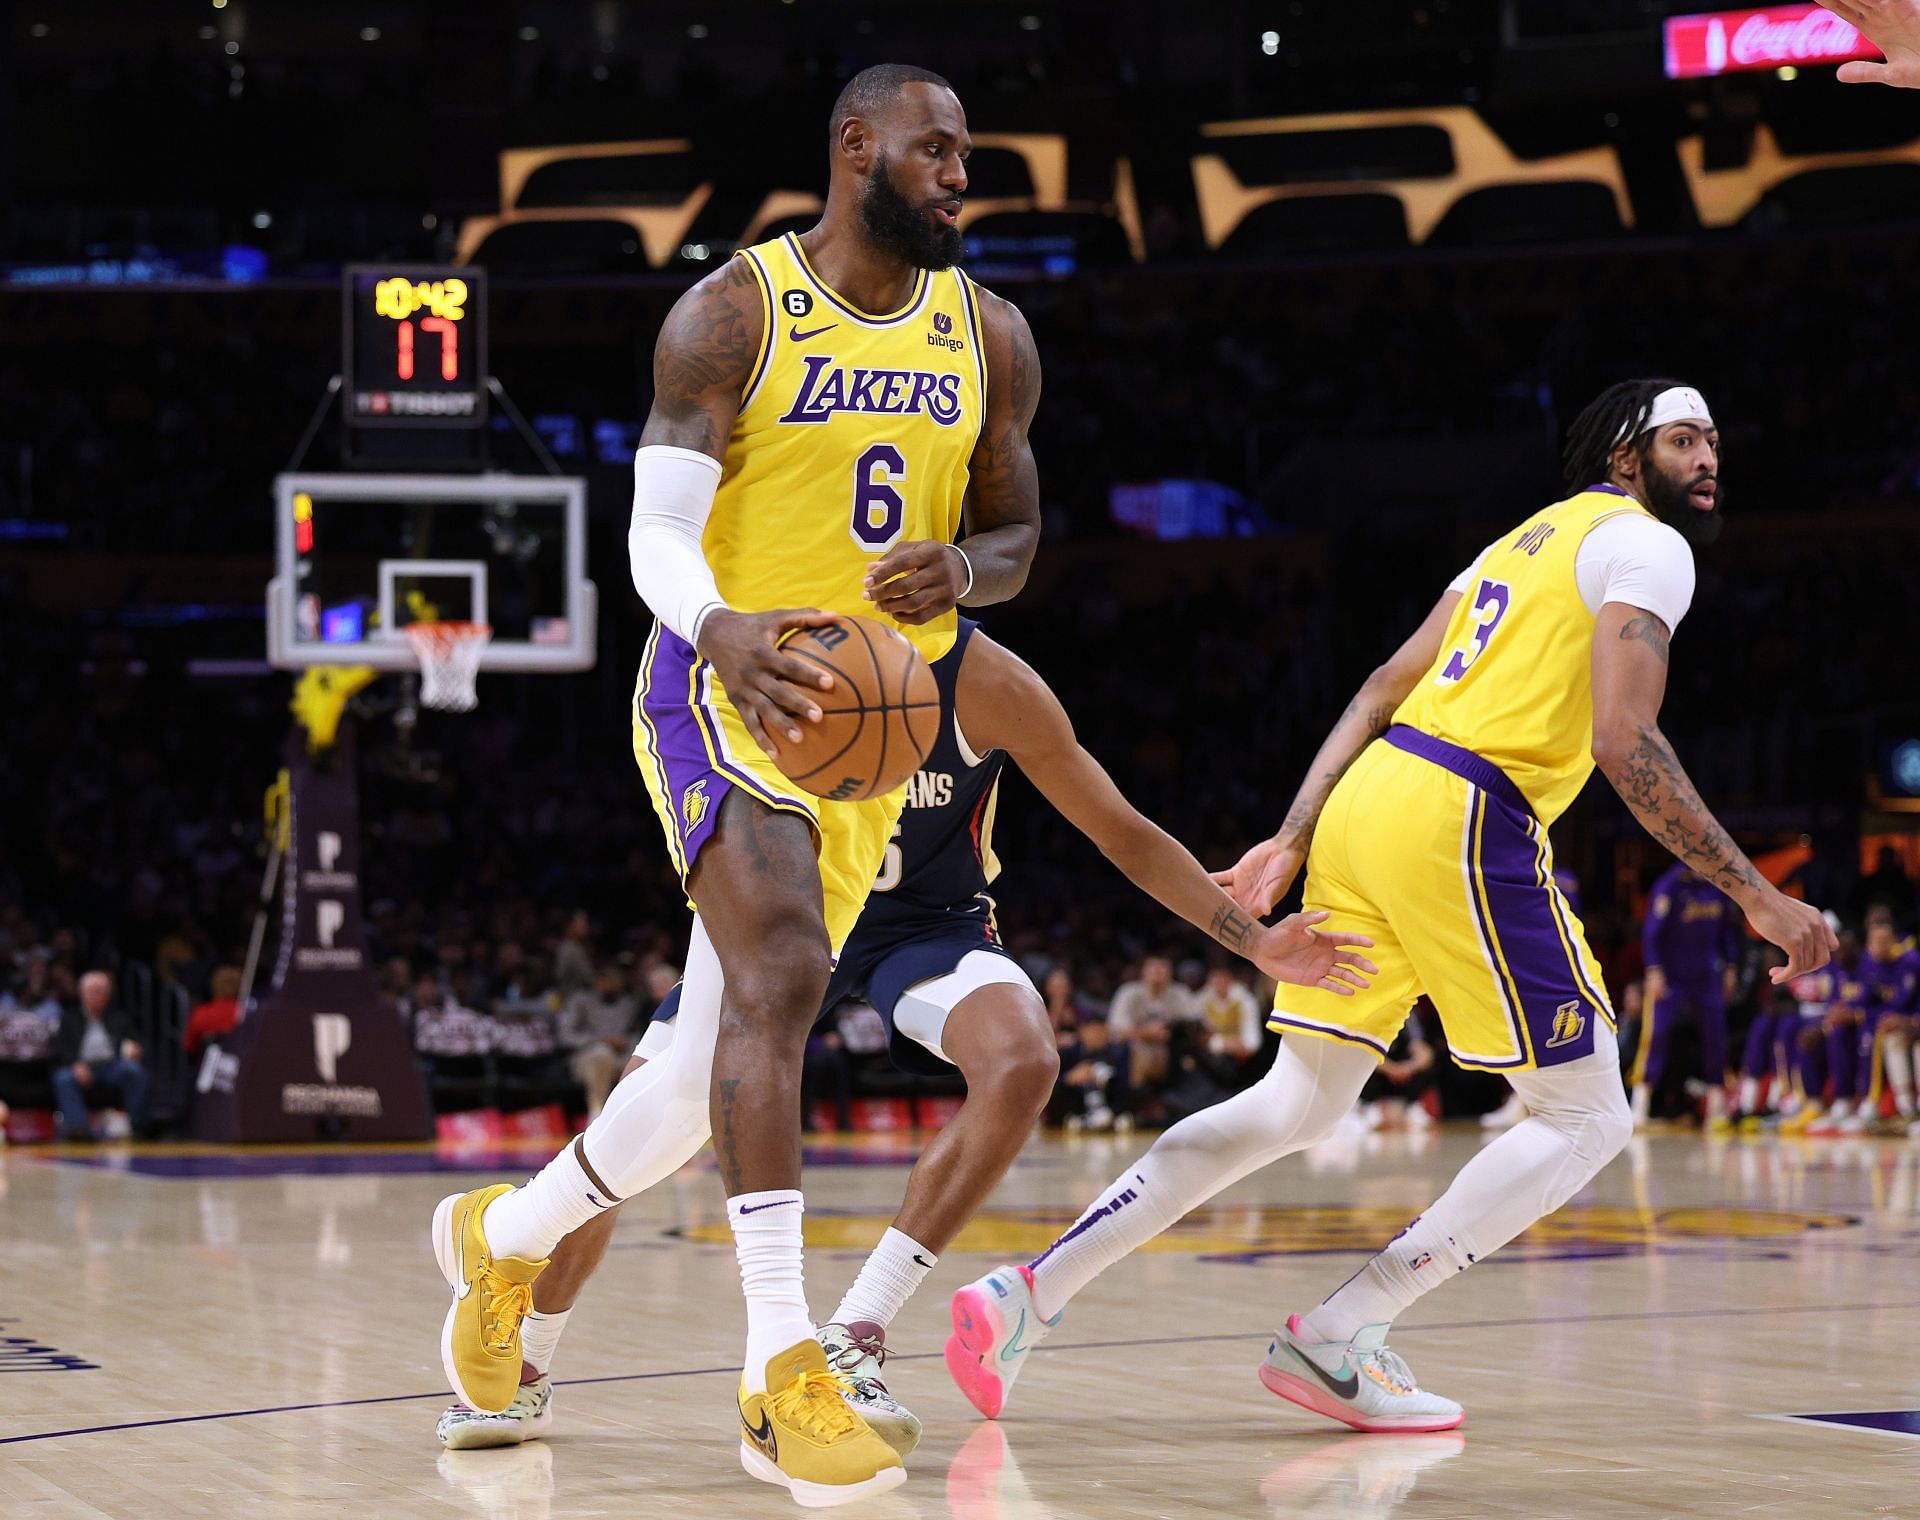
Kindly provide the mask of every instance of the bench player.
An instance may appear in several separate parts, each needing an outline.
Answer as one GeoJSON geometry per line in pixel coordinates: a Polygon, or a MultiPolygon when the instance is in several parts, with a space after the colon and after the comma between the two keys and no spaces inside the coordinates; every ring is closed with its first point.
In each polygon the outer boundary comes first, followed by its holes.
{"type": "Polygon", "coordinates": [[[1305,904],[1375,938],[1380,972],[1370,991],[1341,1002],[1310,989],[1280,988],[1269,1026],[1287,1036],[1268,1075],[1252,1089],[1174,1126],[1029,1267],[1002,1267],[955,1295],[947,1364],[976,1408],[995,1416],[1029,1352],[1086,1282],[1233,1181],[1325,1137],[1348,1110],[1422,991],[1437,1005],[1456,1062],[1506,1074],[1530,1116],[1486,1145],[1441,1198],[1329,1298],[1276,1333],[1260,1374],[1270,1391],[1363,1431],[1450,1429],[1464,1418],[1459,1404],[1424,1391],[1386,1341],[1393,1319],[1415,1300],[1560,1206],[1628,1142],[1632,1126],[1599,968],[1554,877],[1547,830],[1599,764],[1634,814],[1663,845],[1738,902],[1757,932],[1789,952],[1776,983],[1826,962],[1834,941],[1819,912],[1770,886],[1701,801],[1658,725],[1671,634],[1690,604],[1695,573],[1688,540],[1717,510],[1718,435],[1699,392],[1670,381],[1631,381],[1607,389],[1575,421],[1566,454],[1570,495],[1494,542],[1446,591],[1419,630],[1365,684],[1324,744],[1280,831],[1221,874],[1244,909],[1266,913],[1306,865],[1305,904]]]}
{"type": "MultiPolygon", "coordinates": [[[[935,660],[954,642],[954,606],[1001,602],[1023,585],[1038,537],[1037,476],[1027,434],[1040,394],[1038,361],[1025,319],[955,268],[971,141],[960,101],[937,74],[884,64],[854,76],[831,112],[827,209],[814,229],[745,249],[676,302],[655,345],[653,404],[636,458],[630,557],[635,586],[657,619],[636,690],[636,756],[696,914],[688,978],[722,977],[725,996],[709,1092],[674,1094],[685,1126],[712,1124],[748,1312],[739,1400],[742,1466],[813,1505],[841,1504],[894,1487],[905,1477],[898,1457],[842,1400],[815,1335],[803,1291],[800,1083],[804,1046],[839,948],[860,913],[902,805],[904,788],[868,802],[822,802],[788,781],[773,756],[821,715],[812,694],[832,681],[777,647],[782,634],[839,613],[879,612],[935,660]]],[[[517,1395],[530,1286],[561,1237],[647,1183],[631,1168],[634,1097],[622,1089],[584,1135],[523,1189],[495,1186],[442,1201],[432,1229],[437,1258],[456,1294],[442,1334],[442,1366],[468,1406],[498,1412],[517,1395]]]]}
{"type": "MultiPolygon", "coordinates": [[[[912,1172],[901,1211],[818,1336],[854,1407],[904,1458],[918,1441],[919,1421],[892,1397],[880,1375],[889,1324],[1014,1161],[1051,1095],[1059,1057],[1042,1001],[1019,965],[999,946],[990,887],[999,870],[992,842],[999,778],[1009,760],[1139,888],[1275,977],[1349,995],[1372,968],[1353,948],[1365,939],[1315,931],[1304,916],[1267,929],[1240,910],[1182,846],[1130,806],[1101,765],[1078,741],[1057,696],[1035,671],[962,618],[954,649],[932,667],[944,706],[938,740],[908,790],[907,806],[858,925],[849,937],[822,1005],[823,1018],[847,997],[863,993],[888,1021],[895,1062],[908,1070],[943,1071],[959,1066],[968,1094],[959,1115],[931,1141],[912,1172]]],[[[514,1444],[547,1428],[552,1348],[581,1287],[600,1259],[612,1230],[611,1209],[566,1237],[538,1285],[523,1390],[507,1413],[493,1416],[456,1406],[441,1415],[441,1439],[455,1446],[514,1444]]],[[[637,1052],[655,1083],[676,1066],[690,1086],[703,1086],[719,1010],[714,990],[688,981],[655,1016],[637,1052]]],[[[705,1138],[661,1125],[650,1141],[649,1173],[662,1177],[695,1155],[705,1138]]]]}

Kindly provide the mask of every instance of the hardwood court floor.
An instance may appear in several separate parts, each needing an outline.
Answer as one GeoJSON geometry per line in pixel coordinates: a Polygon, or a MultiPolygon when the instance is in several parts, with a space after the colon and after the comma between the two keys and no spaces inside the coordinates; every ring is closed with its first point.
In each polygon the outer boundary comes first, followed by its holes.
{"type": "MultiPolygon", "coordinates": [[[[983,1425],[950,1385],[940,1360],[948,1292],[998,1259],[1031,1252],[1147,1142],[1141,1138],[1038,1141],[896,1327],[892,1387],[928,1424],[905,1486],[849,1515],[1001,1520],[1169,1516],[1553,1517],[1908,1514],[1920,1513],[1920,1146],[1895,1141],[1710,1143],[1686,1134],[1640,1140],[1562,1214],[1415,1306],[1394,1338],[1426,1383],[1468,1405],[1465,1430],[1444,1436],[1355,1436],[1272,1398],[1253,1377],[1271,1325],[1314,1302],[1433,1196],[1481,1142],[1476,1131],[1338,1139],[1244,1182],[1086,1292],[1029,1367],[1002,1422],[983,1425]],[[1780,1418],[1867,1413],[1867,1425],[1780,1418]]],[[[446,1397],[435,1341],[446,1297],[425,1240],[432,1203],[452,1187],[525,1171],[536,1156],[451,1157],[418,1147],[304,1151],[124,1148],[0,1151],[0,1371],[13,1371],[0,1421],[0,1515],[15,1517],[473,1516],[475,1520],[795,1514],[788,1499],[739,1471],[732,1400],[743,1319],[717,1179],[704,1160],[628,1211],[607,1264],[569,1327],[551,1438],[511,1451],[442,1454],[432,1428],[446,1397]]],[[[900,1194],[910,1142],[816,1146],[809,1170],[810,1301],[828,1313],[900,1194]]]]}

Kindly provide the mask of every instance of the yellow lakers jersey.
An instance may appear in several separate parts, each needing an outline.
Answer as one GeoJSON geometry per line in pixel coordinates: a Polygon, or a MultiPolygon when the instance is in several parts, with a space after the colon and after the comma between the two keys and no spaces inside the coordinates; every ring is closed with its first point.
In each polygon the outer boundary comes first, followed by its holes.
{"type": "Polygon", "coordinates": [[[1543,823],[1551,823],[1575,798],[1592,772],[1592,639],[1597,615],[1587,610],[1576,584],[1575,560],[1582,541],[1598,523],[1625,512],[1651,514],[1629,496],[1591,489],[1544,510],[1487,550],[1450,621],[1439,658],[1395,714],[1395,720],[1461,746],[1495,764],[1514,781],[1543,823]]]}
{"type": "MultiPolygon", "coordinates": [[[[740,251],[761,289],[764,334],[729,443],[703,546],[721,596],[738,611],[810,606],[830,611],[881,616],[862,596],[865,571],[898,542],[913,540],[955,541],[960,526],[970,461],[982,423],[986,376],[977,291],[960,270],[920,271],[906,304],[888,315],[866,314],[837,294],[812,270],[795,235],[740,251]]],[[[931,662],[946,652],[955,640],[955,615],[901,630],[931,662]]]]}

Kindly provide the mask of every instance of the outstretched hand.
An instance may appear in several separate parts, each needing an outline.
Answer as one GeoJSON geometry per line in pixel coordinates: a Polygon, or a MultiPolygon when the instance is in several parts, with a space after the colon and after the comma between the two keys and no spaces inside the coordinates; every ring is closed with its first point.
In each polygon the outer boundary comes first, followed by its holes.
{"type": "Polygon", "coordinates": [[[1212,880],[1230,895],[1241,909],[1257,918],[1264,917],[1287,891],[1304,863],[1304,852],[1270,838],[1251,847],[1231,869],[1210,873],[1212,880]]]}
{"type": "Polygon", "coordinates": [[[1369,937],[1315,928],[1329,917],[1325,911],[1292,915],[1260,931],[1248,952],[1250,959],[1277,982],[1316,987],[1345,997],[1370,985],[1369,978],[1379,972],[1377,966],[1357,951],[1374,945],[1369,937]]]}
{"type": "Polygon", "coordinates": [[[1920,88],[1920,0],[1820,0],[1822,6],[1854,27],[1885,55],[1886,62],[1852,61],[1840,65],[1837,78],[1846,83],[1880,83],[1896,87],[1920,88]]]}

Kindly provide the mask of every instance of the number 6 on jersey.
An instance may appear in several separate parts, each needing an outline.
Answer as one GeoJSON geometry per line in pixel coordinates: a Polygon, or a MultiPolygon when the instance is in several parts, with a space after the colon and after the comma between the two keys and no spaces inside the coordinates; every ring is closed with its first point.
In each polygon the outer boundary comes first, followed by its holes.
{"type": "Polygon", "coordinates": [[[877,443],[864,450],[856,461],[851,532],[855,540],[865,548],[877,552],[889,548],[900,537],[907,503],[897,487],[906,483],[906,462],[899,449],[889,443],[877,443]]]}
{"type": "Polygon", "coordinates": [[[1511,590],[1506,583],[1484,578],[1480,583],[1474,604],[1474,615],[1478,624],[1473,631],[1472,648],[1460,647],[1455,649],[1436,681],[1440,684],[1451,684],[1459,681],[1487,648],[1510,606],[1511,590]]]}

